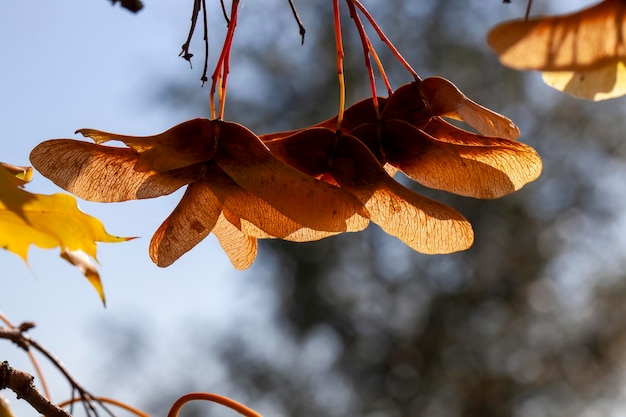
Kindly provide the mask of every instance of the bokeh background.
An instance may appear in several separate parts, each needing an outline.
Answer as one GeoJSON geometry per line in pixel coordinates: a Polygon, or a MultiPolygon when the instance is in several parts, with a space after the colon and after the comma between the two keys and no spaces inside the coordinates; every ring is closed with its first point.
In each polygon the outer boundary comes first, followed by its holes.
{"type": "MultiPolygon", "coordinates": [[[[521,140],[536,148],[545,162],[542,177],[515,194],[493,201],[474,200],[416,187],[417,191],[455,207],[472,221],[477,240],[469,251],[445,256],[419,255],[376,227],[304,245],[262,240],[257,262],[246,272],[235,272],[212,236],[165,270],[151,264],[146,251],[150,236],[181,198],[181,192],[154,200],[113,204],[79,203],[83,210],[102,219],[111,233],[142,238],[98,249],[108,302],[105,310],[82,276],[52,251],[31,250],[28,266],[12,253],[0,252],[0,310],[15,322],[36,321],[31,336],[47,346],[92,393],[117,398],[161,416],[178,396],[188,391],[210,391],[232,396],[267,416],[463,417],[468,416],[620,416],[626,414],[626,196],[625,99],[591,103],[561,94],[544,85],[536,73],[523,74],[502,67],[484,41],[489,28],[502,21],[524,16],[526,1],[390,0],[364,2],[388,36],[422,77],[440,75],[451,80],[472,99],[513,119],[522,131],[521,140]]],[[[202,57],[201,31],[192,45],[193,69],[177,56],[188,32],[192,2],[145,1],[145,8],[136,16],[104,1],[6,2],[0,8],[0,161],[27,165],[29,150],[44,139],[73,136],[75,129],[87,127],[134,135],[156,134],[188,118],[208,116],[208,87],[200,88],[202,57]]],[[[336,115],[338,103],[331,1],[295,2],[307,31],[304,46],[285,0],[243,1],[234,44],[226,116],[262,133],[308,125],[336,115]]],[[[368,96],[369,90],[357,33],[344,10],[343,20],[349,104],[368,96]]],[[[226,28],[217,2],[210,2],[210,55],[214,63],[226,28]]],[[[589,5],[590,1],[533,1],[532,14],[566,12],[589,5]]],[[[412,79],[383,46],[375,44],[395,88],[412,79]]],[[[0,341],[0,356],[17,368],[33,372],[23,353],[6,341],[0,341]]],[[[218,406],[194,403],[183,409],[186,416],[235,416],[218,406]]],[[[46,366],[56,402],[71,395],[63,379],[46,366]]],[[[38,175],[27,189],[45,194],[61,190],[38,175]]],[[[37,414],[12,397],[18,417],[37,414]]]]}

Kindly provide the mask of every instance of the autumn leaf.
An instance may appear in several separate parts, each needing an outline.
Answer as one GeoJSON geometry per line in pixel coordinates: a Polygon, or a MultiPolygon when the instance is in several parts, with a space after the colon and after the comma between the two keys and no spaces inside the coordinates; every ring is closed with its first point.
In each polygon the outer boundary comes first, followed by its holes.
{"type": "Polygon", "coordinates": [[[79,251],[96,260],[97,242],[122,242],[130,239],[110,235],[99,220],[80,211],[73,197],[63,194],[44,195],[29,193],[16,185],[16,177],[3,166],[0,166],[0,247],[19,255],[26,263],[29,248],[32,244],[44,249],[60,247],[62,257],[78,267],[93,285],[104,303],[105,299],[97,270],[77,252],[79,251]]]}

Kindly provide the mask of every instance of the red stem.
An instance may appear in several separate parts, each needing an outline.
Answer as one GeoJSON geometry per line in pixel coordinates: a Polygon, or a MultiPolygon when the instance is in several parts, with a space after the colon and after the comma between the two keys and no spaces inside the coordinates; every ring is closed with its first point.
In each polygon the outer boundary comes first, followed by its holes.
{"type": "Polygon", "coordinates": [[[210,93],[211,109],[211,114],[212,118],[215,118],[215,108],[213,98],[217,88],[217,81],[220,77],[222,79],[220,88],[219,101],[220,108],[218,118],[222,120],[224,113],[225,99],[227,80],[229,69],[230,52],[237,20],[237,15],[239,0],[233,0],[231,8],[231,14],[223,47],[214,72],[212,76],[212,84],[210,93]]]}
{"type": "Polygon", "coordinates": [[[417,80],[421,79],[415,71],[410,65],[403,57],[400,53],[386,36],[378,25],[374,19],[364,6],[357,0],[350,0],[353,4],[357,6],[359,9],[365,16],[379,36],[382,41],[387,45],[396,57],[413,77],[417,80]]]}
{"type": "Polygon", "coordinates": [[[350,15],[354,22],[360,37],[364,55],[365,64],[368,74],[372,96],[373,103],[377,117],[379,119],[380,113],[378,103],[374,72],[371,65],[371,43],[352,1],[350,0],[346,0],[349,9],[350,15]]]}
{"type": "Polygon", "coordinates": [[[334,20],[337,57],[337,69],[340,91],[340,98],[339,111],[338,113],[336,131],[340,130],[343,119],[345,107],[345,83],[343,69],[343,63],[344,53],[342,41],[339,5],[338,0],[334,0],[333,2],[334,20]]]}

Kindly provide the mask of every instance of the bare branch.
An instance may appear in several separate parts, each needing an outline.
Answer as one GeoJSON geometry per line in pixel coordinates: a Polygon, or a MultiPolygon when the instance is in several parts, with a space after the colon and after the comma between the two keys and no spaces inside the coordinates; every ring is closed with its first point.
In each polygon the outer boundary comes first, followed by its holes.
{"type": "Polygon", "coordinates": [[[33,383],[34,377],[25,372],[17,370],[11,367],[6,360],[0,364],[0,389],[10,388],[18,397],[23,399],[29,403],[36,410],[47,417],[72,417],[69,413],[63,409],[58,407],[43,396],[36,388],[33,383]]]}

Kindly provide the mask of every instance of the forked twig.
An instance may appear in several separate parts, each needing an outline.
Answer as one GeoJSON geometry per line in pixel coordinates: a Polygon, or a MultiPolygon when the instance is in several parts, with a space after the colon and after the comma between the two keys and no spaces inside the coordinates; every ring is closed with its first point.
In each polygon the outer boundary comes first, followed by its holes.
{"type": "MultiPolygon", "coordinates": [[[[30,354],[31,352],[31,347],[45,356],[57,369],[65,378],[69,382],[72,389],[72,393],[77,392],[85,408],[87,416],[99,416],[96,407],[95,409],[94,401],[112,417],[115,415],[103,404],[94,399],[95,397],[80,385],[63,365],[60,360],[53,355],[48,349],[28,336],[23,332],[35,326],[31,323],[25,323],[17,327],[12,326],[0,328],[0,339],[8,339],[30,354]]],[[[0,314],[0,318],[6,323],[11,323],[3,316],[0,314]]],[[[49,392],[45,394],[49,398],[49,392]]]]}
{"type": "Polygon", "coordinates": [[[28,373],[12,368],[6,360],[0,364],[0,390],[7,388],[11,389],[18,397],[25,400],[36,410],[47,417],[72,417],[68,412],[54,404],[38,391],[33,382],[34,377],[28,373]]]}
{"type": "Polygon", "coordinates": [[[297,11],[294,3],[293,0],[288,0],[291,9],[299,28],[299,32],[301,36],[301,43],[304,44],[305,34],[306,30],[301,20],[297,11]]]}
{"type": "Polygon", "coordinates": [[[201,0],[194,0],[193,8],[192,11],[191,24],[190,28],[186,42],[182,45],[182,49],[178,56],[182,56],[181,57],[189,62],[191,67],[191,58],[194,56],[189,51],[190,44],[194,33],[198,15],[201,7],[201,0]]]}
{"type": "Polygon", "coordinates": [[[201,78],[202,86],[208,80],[207,76],[209,48],[208,35],[208,24],[206,6],[206,0],[194,0],[193,8],[192,10],[191,25],[186,42],[182,45],[182,49],[179,55],[184,59],[189,62],[191,68],[192,66],[191,59],[193,55],[189,50],[197,22],[200,10],[202,9],[203,13],[203,30],[204,34],[203,38],[205,46],[205,50],[203,71],[201,78]]]}

